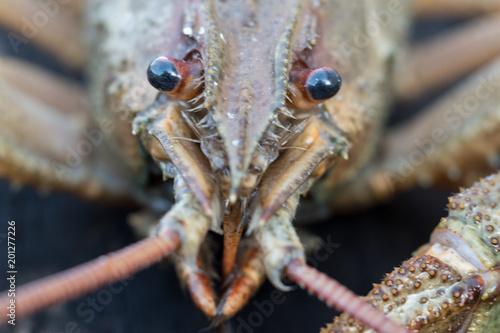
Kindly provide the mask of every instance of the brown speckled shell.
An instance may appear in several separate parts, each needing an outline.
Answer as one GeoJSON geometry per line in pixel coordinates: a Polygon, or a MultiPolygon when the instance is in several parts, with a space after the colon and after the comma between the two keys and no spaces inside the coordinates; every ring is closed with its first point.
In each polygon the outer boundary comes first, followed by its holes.
{"type": "MultiPolygon", "coordinates": [[[[466,321],[469,313],[474,307],[478,300],[482,290],[483,284],[482,278],[477,275],[471,275],[465,279],[456,271],[436,258],[429,256],[419,256],[405,261],[402,265],[386,276],[381,284],[375,284],[373,290],[364,298],[393,319],[403,323],[411,329],[420,332],[434,332],[455,331],[466,321]]],[[[334,323],[328,326],[321,332],[363,332],[368,329],[361,323],[344,314],[335,319],[334,323]]]]}
{"type": "MultiPolygon", "coordinates": [[[[500,223],[500,172],[474,184],[471,188],[461,191],[449,199],[449,216],[441,220],[431,239],[431,244],[438,244],[444,238],[438,237],[439,233],[452,231],[454,235],[462,238],[465,243],[478,257],[485,267],[476,267],[477,273],[459,272],[452,267],[465,267],[456,264],[450,257],[444,256],[442,260],[430,255],[423,253],[406,261],[399,267],[385,277],[381,284],[374,284],[374,289],[364,298],[375,307],[386,313],[389,317],[405,325],[415,332],[497,332],[500,323],[499,286],[498,276],[500,253],[498,244],[500,223]]],[[[320,332],[373,332],[361,323],[346,314],[342,314],[320,332]]],[[[454,249],[460,253],[464,249],[454,249]]]]}
{"type": "MultiPolygon", "coordinates": [[[[500,239],[500,181],[493,177],[489,177],[476,183],[470,188],[466,190],[462,190],[449,199],[448,210],[449,208],[449,216],[441,220],[434,232],[444,229],[449,229],[459,234],[480,259],[486,268],[491,268],[497,266],[500,261],[500,249],[499,245],[500,239]]],[[[431,237],[432,244],[434,237],[431,237]]]]}

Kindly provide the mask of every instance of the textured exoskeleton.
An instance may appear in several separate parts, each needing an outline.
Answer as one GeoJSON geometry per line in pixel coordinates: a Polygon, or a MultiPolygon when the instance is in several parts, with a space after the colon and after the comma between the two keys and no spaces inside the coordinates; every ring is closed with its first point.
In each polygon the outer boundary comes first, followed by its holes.
{"type": "MultiPolygon", "coordinates": [[[[413,257],[404,262],[385,277],[381,284],[375,284],[373,289],[365,298],[389,316],[404,324],[413,331],[424,332],[495,332],[500,322],[500,248],[499,244],[500,210],[500,174],[496,174],[478,182],[450,198],[448,206],[449,217],[443,218],[431,236],[430,243],[419,249],[413,257]]],[[[334,323],[327,326],[322,332],[363,332],[372,331],[345,314],[335,319],[334,323]]]]}

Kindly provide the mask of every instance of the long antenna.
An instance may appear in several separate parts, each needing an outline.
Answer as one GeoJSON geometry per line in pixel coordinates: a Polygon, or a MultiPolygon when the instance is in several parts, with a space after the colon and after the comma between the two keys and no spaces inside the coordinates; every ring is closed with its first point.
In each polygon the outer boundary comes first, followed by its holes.
{"type": "Polygon", "coordinates": [[[387,317],[381,312],[368,303],[364,301],[357,295],[335,280],[309,266],[301,260],[297,259],[290,262],[286,269],[286,275],[294,281],[300,286],[313,294],[329,306],[334,308],[341,312],[345,312],[364,323],[364,324],[380,333],[410,333],[410,331],[400,324],[395,322],[387,317]]]}
{"type": "MultiPolygon", "coordinates": [[[[145,239],[115,252],[101,256],[96,259],[54,275],[34,281],[20,287],[16,294],[15,300],[16,308],[16,317],[20,318],[34,313],[54,304],[64,302],[84,295],[110,283],[121,280],[149,266],[173,252],[180,246],[180,238],[178,232],[170,231],[158,236],[145,239]]],[[[11,298],[4,292],[0,297],[0,307],[5,310],[9,304],[11,298]]],[[[9,317],[5,315],[0,315],[0,324],[6,323],[9,317]]]]}

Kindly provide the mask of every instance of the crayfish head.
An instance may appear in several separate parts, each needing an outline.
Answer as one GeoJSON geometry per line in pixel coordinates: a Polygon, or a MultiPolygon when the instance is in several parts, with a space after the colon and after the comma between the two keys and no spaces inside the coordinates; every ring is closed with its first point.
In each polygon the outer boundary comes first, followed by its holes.
{"type": "Polygon", "coordinates": [[[176,31],[182,31],[184,50],[164,50],[151,61],[147,70],[147,79],[160,92],[152,105],[135,117],[134,132],[140,134],[145,147],[162,169],[165,177],[175,177],[176,205],[163,217],[158,233],[175,230],[182,235],[178,269],[183,280],[187,282],[194,300],[210,317],[227,318],[243,306],[262,281],[264,273],[277,288],[286,289],[280,278],[292,262],[304,262],[305,254],[292,224],[300,196],[335,163],[346,159],[352,142],[366,140],[375,134],[372,124],[381,122],[375,113],[384,105],[377,96],[385,88],[375,83],[368,86],[362,78],[380,76],[363,71],[364,52],[348,59],[338,56],[334,49],[343,33],[352,34],[351,29],[343,25],[333,3],[288,0],[285,5],[277,1],[200,2],[194,13],[186,14],[176,31]],[[189,281],[205,281],[201,272],[206,271],[200,259],[205,251],[201,250],[207,230],[224,233],[222,268],[223,287],[219,305],[215,306],[214,294],[205,282],[189,285],[189,281]],[[340,19],[333,25],[327,20],[335,15],[340,19]],[[355,71],[346,70],[352,64],[355,71]],[[341,97],[333,98],[340,90],[341,97]]]}
{"type": "MultiPolygon", "coordinates": [[[[150,63],[147,73],[150,84],[162,93],[153,109],[171,109],[160,113],[178,112],[192,133],[186,139],[199,141],[199,148],[210,165],[210,172],[216,183],[218,192],[226,206],[234,206],[238,200],[254,201],[247,199],[258,196],[277,185],[280,189],[272,208],[264,214],[270,218],[279,205],[306,183],[322,161],[346,152],[346,136],[334,126],[323,104],[339,91],[341,84],[340,74],[331,67],[318,67],[310,61],[315,50],[316,36],[312,26],[315,19],[315,8],[310,4],[292,1],[285,7],[277,6],[271,1],[256,6],[244,1],[229,4],[218,0],[197,13],[197,20],[184,22],[185,26],[182,30],[193,45],[182,59],[161,55],[150,63]],[[293,185],[280,176],[281,171],[290,171],[285,174],[294,178],[293,185]]],[[[175,167],[180,169],[177,163],[170,157],[175,167]]]]}
{"type": "Polygon", "coordinates": [[[207,229],[224,234],[223,269],[223,299],[214,313],[214,302],[204,302],[212,294],[206,287],[201,294],[190,287],[194,300],[210,317],[227,318],[238,310],[261,282],[265,273],[278,288],[286,289],[280,278],[289,262],[304,259],[303,249],[292,225],[299,198],[328,168],[339,157],[347,155],[347,137],[332,121],[323,103],[337,94],[341,86],[340,74],[334,69],[311,59],[325,60],[321,57],[313,57],[317,44],[314,24],[318,9],[312,3],[290,0],[287,6],[279,6],[273,1],[256,3],[246,1],[232,2],[218,1],[204,5],[192,16],[186,16],[182,30],[188,47],[183,56],[159,55],[147,67],[147,78],[152,86],[160,92],[154,103],[134,119],[134,133],[140,134],[145,147],[164,172],[164,176],[176,178],[176,204],[160,225],[159,233],[175,228],[182,236],[180,274],[185,281],[202,281],[199,254],[207,229]],[[245,228],[246,236],[239,245],[245,228]]]}

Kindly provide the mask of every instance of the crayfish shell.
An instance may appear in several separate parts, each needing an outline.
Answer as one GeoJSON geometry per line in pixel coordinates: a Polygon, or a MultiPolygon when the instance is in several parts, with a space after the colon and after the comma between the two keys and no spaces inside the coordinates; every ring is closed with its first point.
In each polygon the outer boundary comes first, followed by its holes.
{"type": "MultiPolygon", "coordinates": [[[[500,210],[497,204],[500,200],[500,173],[475,183],[470,189],[463,190],[449,199],[449,216],[441,220],[431,237],[431,242],[420,249],[416,255],[388,274],[380,284],[376,284],[365,299],[388,316],[416,332],[490,332],[497,331],[500,323],[500,269],[499,265],[500,253],[498,244],[500,223],[500,210]]],[[[372,332],[367,327],[343,313],[324,329],[321,333],[336,332],[372,332]]]]}

